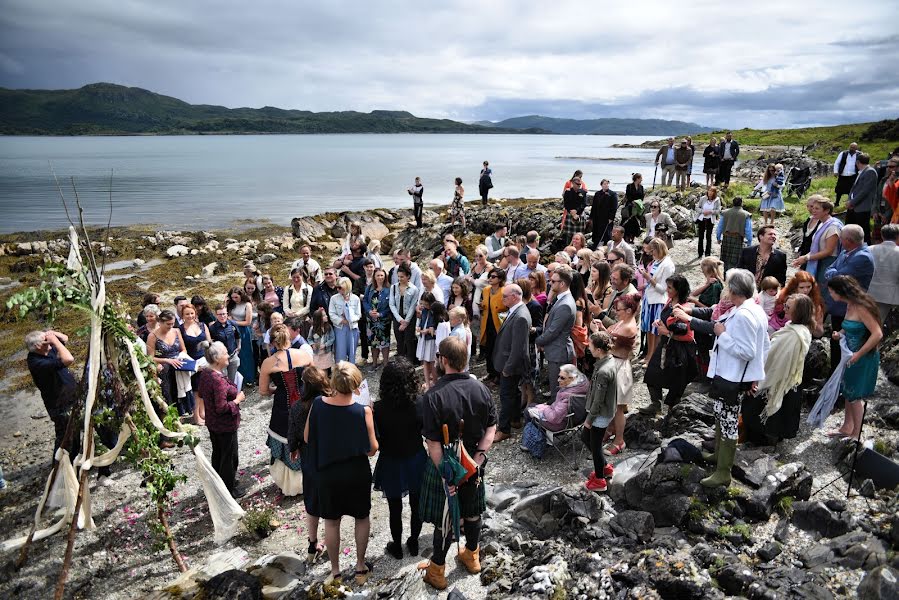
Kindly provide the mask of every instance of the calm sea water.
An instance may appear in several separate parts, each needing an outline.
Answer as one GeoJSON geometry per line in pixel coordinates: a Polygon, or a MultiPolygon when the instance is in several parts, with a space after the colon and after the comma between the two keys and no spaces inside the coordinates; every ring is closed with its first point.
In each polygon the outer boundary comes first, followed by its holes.
{"type": "Polygon", "coordinates": [[[69,198],[73,176],[90,224],[105,224],[108,216],[109,178],[112,169],[113,224],[157,224],[166,229],[192,229],[222,227],[242,219],[266,219],[287,225],[293,217],[329,211],[411,206],[406,189],[417,175],[423,178],[425,204],[447,204],[452,198],[454,177],[463,177],[467,201],[478,197],[477,180],[482,160],[489,160],[494,171],[492,197],[559,197],[564,180],[580,167],[591,190],[598,189],[601,178],[611,179],[613,188],[622,192],[633,171],[641,171],[648,182],[652,177],[653,150],[611,148],[614,143],[642,143],[644,136],[617,136],[363,134],[349,135],[192,136],[142,137],[0,137],[0,233],[61,228],[68,226],[50,169],[54,170],[69,198]]]}

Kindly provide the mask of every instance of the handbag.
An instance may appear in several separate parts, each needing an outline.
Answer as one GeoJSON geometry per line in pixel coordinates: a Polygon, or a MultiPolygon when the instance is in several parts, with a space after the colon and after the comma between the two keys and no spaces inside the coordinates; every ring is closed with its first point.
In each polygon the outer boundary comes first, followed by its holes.
{"type": "Polygon", "coordinates": [[[738,405],[740,402],[740,393],[748,390],[751,386],[743,382],[748,365],[747,361],[739,382],[733,382],[725,379],[718,375],[713,378],[709,394],[711,398],[719,399],[728,405],[738,405]]]}

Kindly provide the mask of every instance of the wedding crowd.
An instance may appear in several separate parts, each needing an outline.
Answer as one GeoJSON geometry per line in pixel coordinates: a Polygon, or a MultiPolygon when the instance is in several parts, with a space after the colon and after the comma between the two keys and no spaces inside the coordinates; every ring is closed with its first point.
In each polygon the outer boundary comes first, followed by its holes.
{"type": "MultiPolygon", "coordinates": [[[[886,178],[868,187],[863,153],[853,157],[861,172],[848,192],[851,219],[835,216],[836,204],[820,194],[809,197],[801,245],[788,257],[773,217],[764,208],[759,228],[737,198],[725,208],[715,183],[726,187],[740,147],[730,134],[715,149],[715,171],[694,211],[702,283],[692,287],[670,256],[676,229],[661,200],[647,194],[637,173],[620,199],[605,179],[590,201],[580,170],[564,184],[560,220],[564,248],[550,253],[537,231],[511,232],[507,223],[498,223],[470,255],[450,233],[435,256],[413,256],[408,248],[393,248],[391,268],[380,254],[380,242],[366,238],[359,223],[350,223],[339,256],[325,258],[304,244],[283,283],[247,262],[243,282],[218,299],[179,296],[167,307],[157,293],[146,293],[134,330],[157,366],[163,394],[182,416],[208,428],[214,467],[235,498],[247,493],[236,480],[241,406],[250,387],[273,399],[267,434],[272,479],[284,496],[303,495],[308,522],[310,560],[328,551],[332,579],[339,577],[340,518],[355,519],[356,583],[365,583],[373,567],[366,561],[372,486],[387,498],[391,539],[385,551],[398,558],[419,553],[418,538],[424,522],[434,523],[433,554],[421,566],[431,587],[446,588],[445,559],[451,542],[464,534],[458,559],[471,574],[479,572],[479,535],[485,503],[484,470],[491,445],[518,437],[523,449],[540,456],[548,432],[580,428],[592,454],[593,470],[584,484],[591,491],[604,492],[615,469],[607,457],[626,453],[625,422],[635,404],[635,386],[646,385],[650,402],[638,412],[655,417],[679,403],[691,381],[705,381],[716,418],[715,446],[704,458],[715,468],[702,486],[729,485],[738,438],[766,444],[797,435],[805,385],[812,379],[840,378],[839,394],[846,403],[843,425],[827,435],[860,439],[863,400],[875,391],[884,321],[899,301],[897,156],[891,157],[886,178]],[[805,359],[814,338],[829,338],[831,373],[808,373],[805,359]],[[878,229],[879,244],[870,245],[870,223],[857,223],[865,207],[886,205],[892,214],[878,229]],[[459,521],[449,530],[443,512],[450,499],[457,504],[459,521]],[[409,536],[403,541],[402,502],[409,496],[409,536]],[[370,398],[366,377],[380,376],[378,397],[370,398]],[[477,380],[469,370],[483,362],[484,376],[477,380]],[[319,521],[324,519],[324,546],[319,539],[319,521]],[[367,459],[378,456],[373,474],[367,459]],[[788,263],[800,270],[788,278],[788,263]]],[[[28,363],[61,440],[60,422],[74,385],[63,333],[35,331],[27,337],[28,363]]],[[[668,182],[687,187],[692,150],[673,141],[657,155],[668,182]]],[[[423,189],[419,179],[410,190],[420,227],[423,189]]],[[[485,160],[479,187],[485,204],[492,172],[485,160]]],[[[782,186],[775,167],[771,187],[782,186]]],[[[450,214],[465,227],[464,212],[450,214]]]]}

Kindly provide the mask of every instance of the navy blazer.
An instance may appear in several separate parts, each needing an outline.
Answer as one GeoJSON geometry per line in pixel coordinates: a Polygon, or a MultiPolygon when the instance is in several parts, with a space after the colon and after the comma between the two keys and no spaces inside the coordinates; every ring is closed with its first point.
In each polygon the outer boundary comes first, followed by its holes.
{"type": "MultiPolygon", "coordinates": [[[[848,275],[854,277],[863,289],[867,291],[874,273],[874,259],[867,245],[862,243],[862,246],[850,252],[842,251],[829,269],[825,272],[824,279],[828,281],[838,275],[848,275]]],[[[827,313],[845,317],[846,303],[836,302],[831,299],[830,294],[825,295],[827,313]]]]}
{"type": "MultiPolygon", "coordinates": [[[[731,140],[731,155],[734,161],[736,161],[738,157],[740,149],[737,140],[731,140]]],[[[721,141],[718,146],[719,156],[719,160],[724,160],[725,141],[721,141]]]]}

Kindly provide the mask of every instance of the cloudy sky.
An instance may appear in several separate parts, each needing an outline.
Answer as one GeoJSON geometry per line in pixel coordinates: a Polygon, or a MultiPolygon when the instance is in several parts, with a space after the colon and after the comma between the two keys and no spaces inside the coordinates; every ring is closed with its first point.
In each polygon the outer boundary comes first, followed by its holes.
{"type": "Polygon", "coordinates": [[[844,0],[726,2],[721,0],[594,2],[496,0],[281,1],[236,2],[231,0],[2,0],[0,14],[0,88],[70,88],[101,81],[137,86],[195,103],[258,107],[265,105],[317,111],[391,109],[408,110],[419,116],[495,120],[529,114],[576,118],[621,117],[680,119],[721,127],[785,127],[868,121],[899,116],[899,10],[894,0],[874,0],[854,5],[844,0]]]}

